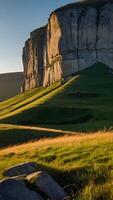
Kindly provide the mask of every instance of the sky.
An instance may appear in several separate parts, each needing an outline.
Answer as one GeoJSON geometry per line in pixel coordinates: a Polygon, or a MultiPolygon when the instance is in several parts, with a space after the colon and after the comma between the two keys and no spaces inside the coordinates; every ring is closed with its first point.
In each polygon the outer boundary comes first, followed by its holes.
{"type": "Polygon", "coordinates": [[[57,8],[68,3],[76,2],[76,0],[0,0],[0,73],[14,72],[19,71],[23,71],[22,58],[22,51],[25,41],[29,36],[30,32],[37,28],[46,24],[49,16],[51,12],[52,11],[57,8]]]}

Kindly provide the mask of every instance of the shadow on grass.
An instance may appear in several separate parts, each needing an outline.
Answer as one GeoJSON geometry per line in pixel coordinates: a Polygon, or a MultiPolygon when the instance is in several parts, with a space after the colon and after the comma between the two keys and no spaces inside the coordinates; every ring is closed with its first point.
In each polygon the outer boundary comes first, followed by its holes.
{"type": "MultiPolygon", "coordinates": [[[[48,166],[40,164],[38,164],[38,170],[43,171],[44,171],[50,175],[63,187],[64,187],[67,185],[72,185],[73,187],[73,191],[74,197],[76,197],[80,195],[86,187],[92,185],[93,183],[96,188],[96,185],[102,185],[106,183],[110,180],[111,176],[109,169],[105,168],[95,169],[91,166],[87,166],[69,170],[62,170],[58,169],[48,166]]],[[[69,190],[68,192],[70,193],[73,192],[69,190]]],[[[103,194],[104,196],[105,194],[105,193],[103,194]]],[[[102,192],[101,195],[102,196],[102,192]]]]}
{"type": "Polygon", "coordinates": [[[1,123],[15,124],[22,125],[42,125],[59,125],[74,124],[86,122],[92,119],[93,117],[92,110],[88,108],[83,108],[75,107],[77,108],[69,107],[53,107],[39,106],[25,111],[22,113],[15,115],[17,116],[12,116],[5,119],[1,120],[1,123]]]}
{"type": "Polygon", "coordinates": [[[0,148],[3,148],[8,146],[17,145],[28,142],[32,141],[36,141],[43,138],[50,138],[57,137],[62,135],[63,137],[63,134],[60,134],[43,131],[28,130],[22,129],[10,129],[8,130],[0,130],[0,148]]]}

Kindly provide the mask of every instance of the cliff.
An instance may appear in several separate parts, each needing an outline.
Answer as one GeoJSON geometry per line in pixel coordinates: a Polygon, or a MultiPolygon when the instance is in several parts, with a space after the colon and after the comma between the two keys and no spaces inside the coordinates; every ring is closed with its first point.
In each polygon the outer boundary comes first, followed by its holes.
{"type": "Polygon", "coordinates": [[[65,79],[75,73],[96,63],[101,62],[107,65],[111,68],[113,68],[113,0],[88,0],[76,3],[70,4],[60,8],[51,13],[47,26],[36,30],[32,32],[29,40],[25,44],[23,52],[23,59],[25,80],[23,86],[23,90],[27,90],[35,87],[39,85],[47,86],[61,79],[65,79]]]}
{"type": "Polygon", "coordinates": [[[23,49],[23,57],[24,75],[24,82],[22,86],[22,91],[27,90],[34,88],[43,84],[43,80],[44,66],[44,48],[46,32],[47,26],[40,28],[32,32],[31,31],[30,37],[25,43],[25,45],[23,49]]]}

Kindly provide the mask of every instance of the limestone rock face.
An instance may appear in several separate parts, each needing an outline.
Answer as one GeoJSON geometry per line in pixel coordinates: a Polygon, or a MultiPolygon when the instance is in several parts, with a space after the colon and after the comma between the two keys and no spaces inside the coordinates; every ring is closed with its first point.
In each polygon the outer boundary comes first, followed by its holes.
{"type": "Polygon", "coordinates": [[[60,46],[59,48],[60,39],[62,35],[61,31],[60,22],[56,13],[53,13],[48,22],[47,31],[47,36],[45,54],[45,63],[44,70],[45,68],[44,79],[43,85],[46,86],[54,83],[62,78],[62,67],[61,69],[62,63],[62,57],[60,53],[60,46]]]}
{"type": "Polygon", "coordinates": [[[24,82],[22,86],[22,91],[31,89],[32,88],[36,88],[34,87],[39,86],[43,84],[43,80],[44,66],[44,48],[45,40],[46,26],[43,27],[38,29],[32,32],[31,31],[30,37],[26,42],[24,47],[23,50],[23,56],[24,74],[24,82]]]}
{"type": "Polygon", "coordinates": [[[82,1],[78,3],[70,4],[56,10],[51,14],[46,27],[37,30],[32,33],[30,39],[26,42],[23,53],[23,61],[24,67],[25,81],[23,86],[23,90],[25,90],[41,85],[45,86],[50,85],[59,80],[65,79],[71,75],[98,62],[102,62],[112,68],[113,68],[113,0],[100,0],[92,1],[86,0],[88,1],[82,1]]]}

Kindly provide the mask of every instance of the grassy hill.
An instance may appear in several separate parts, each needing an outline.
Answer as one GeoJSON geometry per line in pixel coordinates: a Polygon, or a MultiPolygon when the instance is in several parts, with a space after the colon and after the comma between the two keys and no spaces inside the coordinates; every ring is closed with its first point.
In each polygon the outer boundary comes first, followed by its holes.
{"type": "Polygon", "coordinates": [[[21,126],[5,124],[0,124],[0,149],[3,148],[8,147],[6,146],[11,146],[24,143],[27,142],[35,141],[43,138],[48,138],[57,137],[65,134],[65,131],[64,133],[59,131],[59,132],[52,130],[37,130],[36,128],[21,126]]]}
{"type": "Polygon", "coordinates": [[[19,95],[0,104],[0,122],[3,123],[14,124],[42,126],[55,128],[60,129],[77,131],[82,132],[87,132],[94,131],[106,128],[110,129],[113,125],[113,75],[110,71],[108,67],[100,63],[93,66],[84,70],[77,74],[69,81],[63,85],[59,82],[54,85],[48,87],[44,89],[42,88],[38,88],[28,92],[19,95]]]}
{"type": "Polygon", "coordinates": [[[20,90],[23,79],[23,73],[21,72],[15,72],[17,73],[12,73],[0,74],[0,102],[5,100],[20,93],[20,90]]]}
{"type": "Polygon", "coordinates": [[[3,174],[4,170],[13,165],[24,162],[31,161],[37,162],[39,170],[43,170],[47,172],[51,175],[63,186],[69,184],[75,184],[76,200],[113,200],[113,182],[112,184],[113,176],[113,136],[112,132],[108,132],[104,133],[98,132],[98,133],[86,135],[67,136],[53,139],[40,140],[40,141],[34,143],[30,143],[6,149],[0,151],[0,178],[3,178],[3,174]]]}
{"type": "Polygon", "coordinates": [[[62,186],[75,183],[74,191],[76,196],[72,199],[81,200],[113,200],[113,194],[113,133],[112,129],[113,123],[113,71],[103,64],[99,63],[76,74],[66,83],[60,81],[53,85],[45,88],[40,87],[18,95],[0,103],[0,147],[5,149],[0,149],[0,178],[4,178],[3,174],[4,170],[11,166],[24,162],[31,161],[37,162],[40,170],[44,170],[54,177],[62,186]],[[21,144],[21,145],[11,147],[16,144],[21,144]],[[30,143],[23,144],[23,143],[28,142],[30,143]],[[41,130],[40,127],[44,127],[41,130]],[[110,131],[104,131],[108,129],[110,131]],[[7,148],[7,146],[12,146],[7,148]]]}

